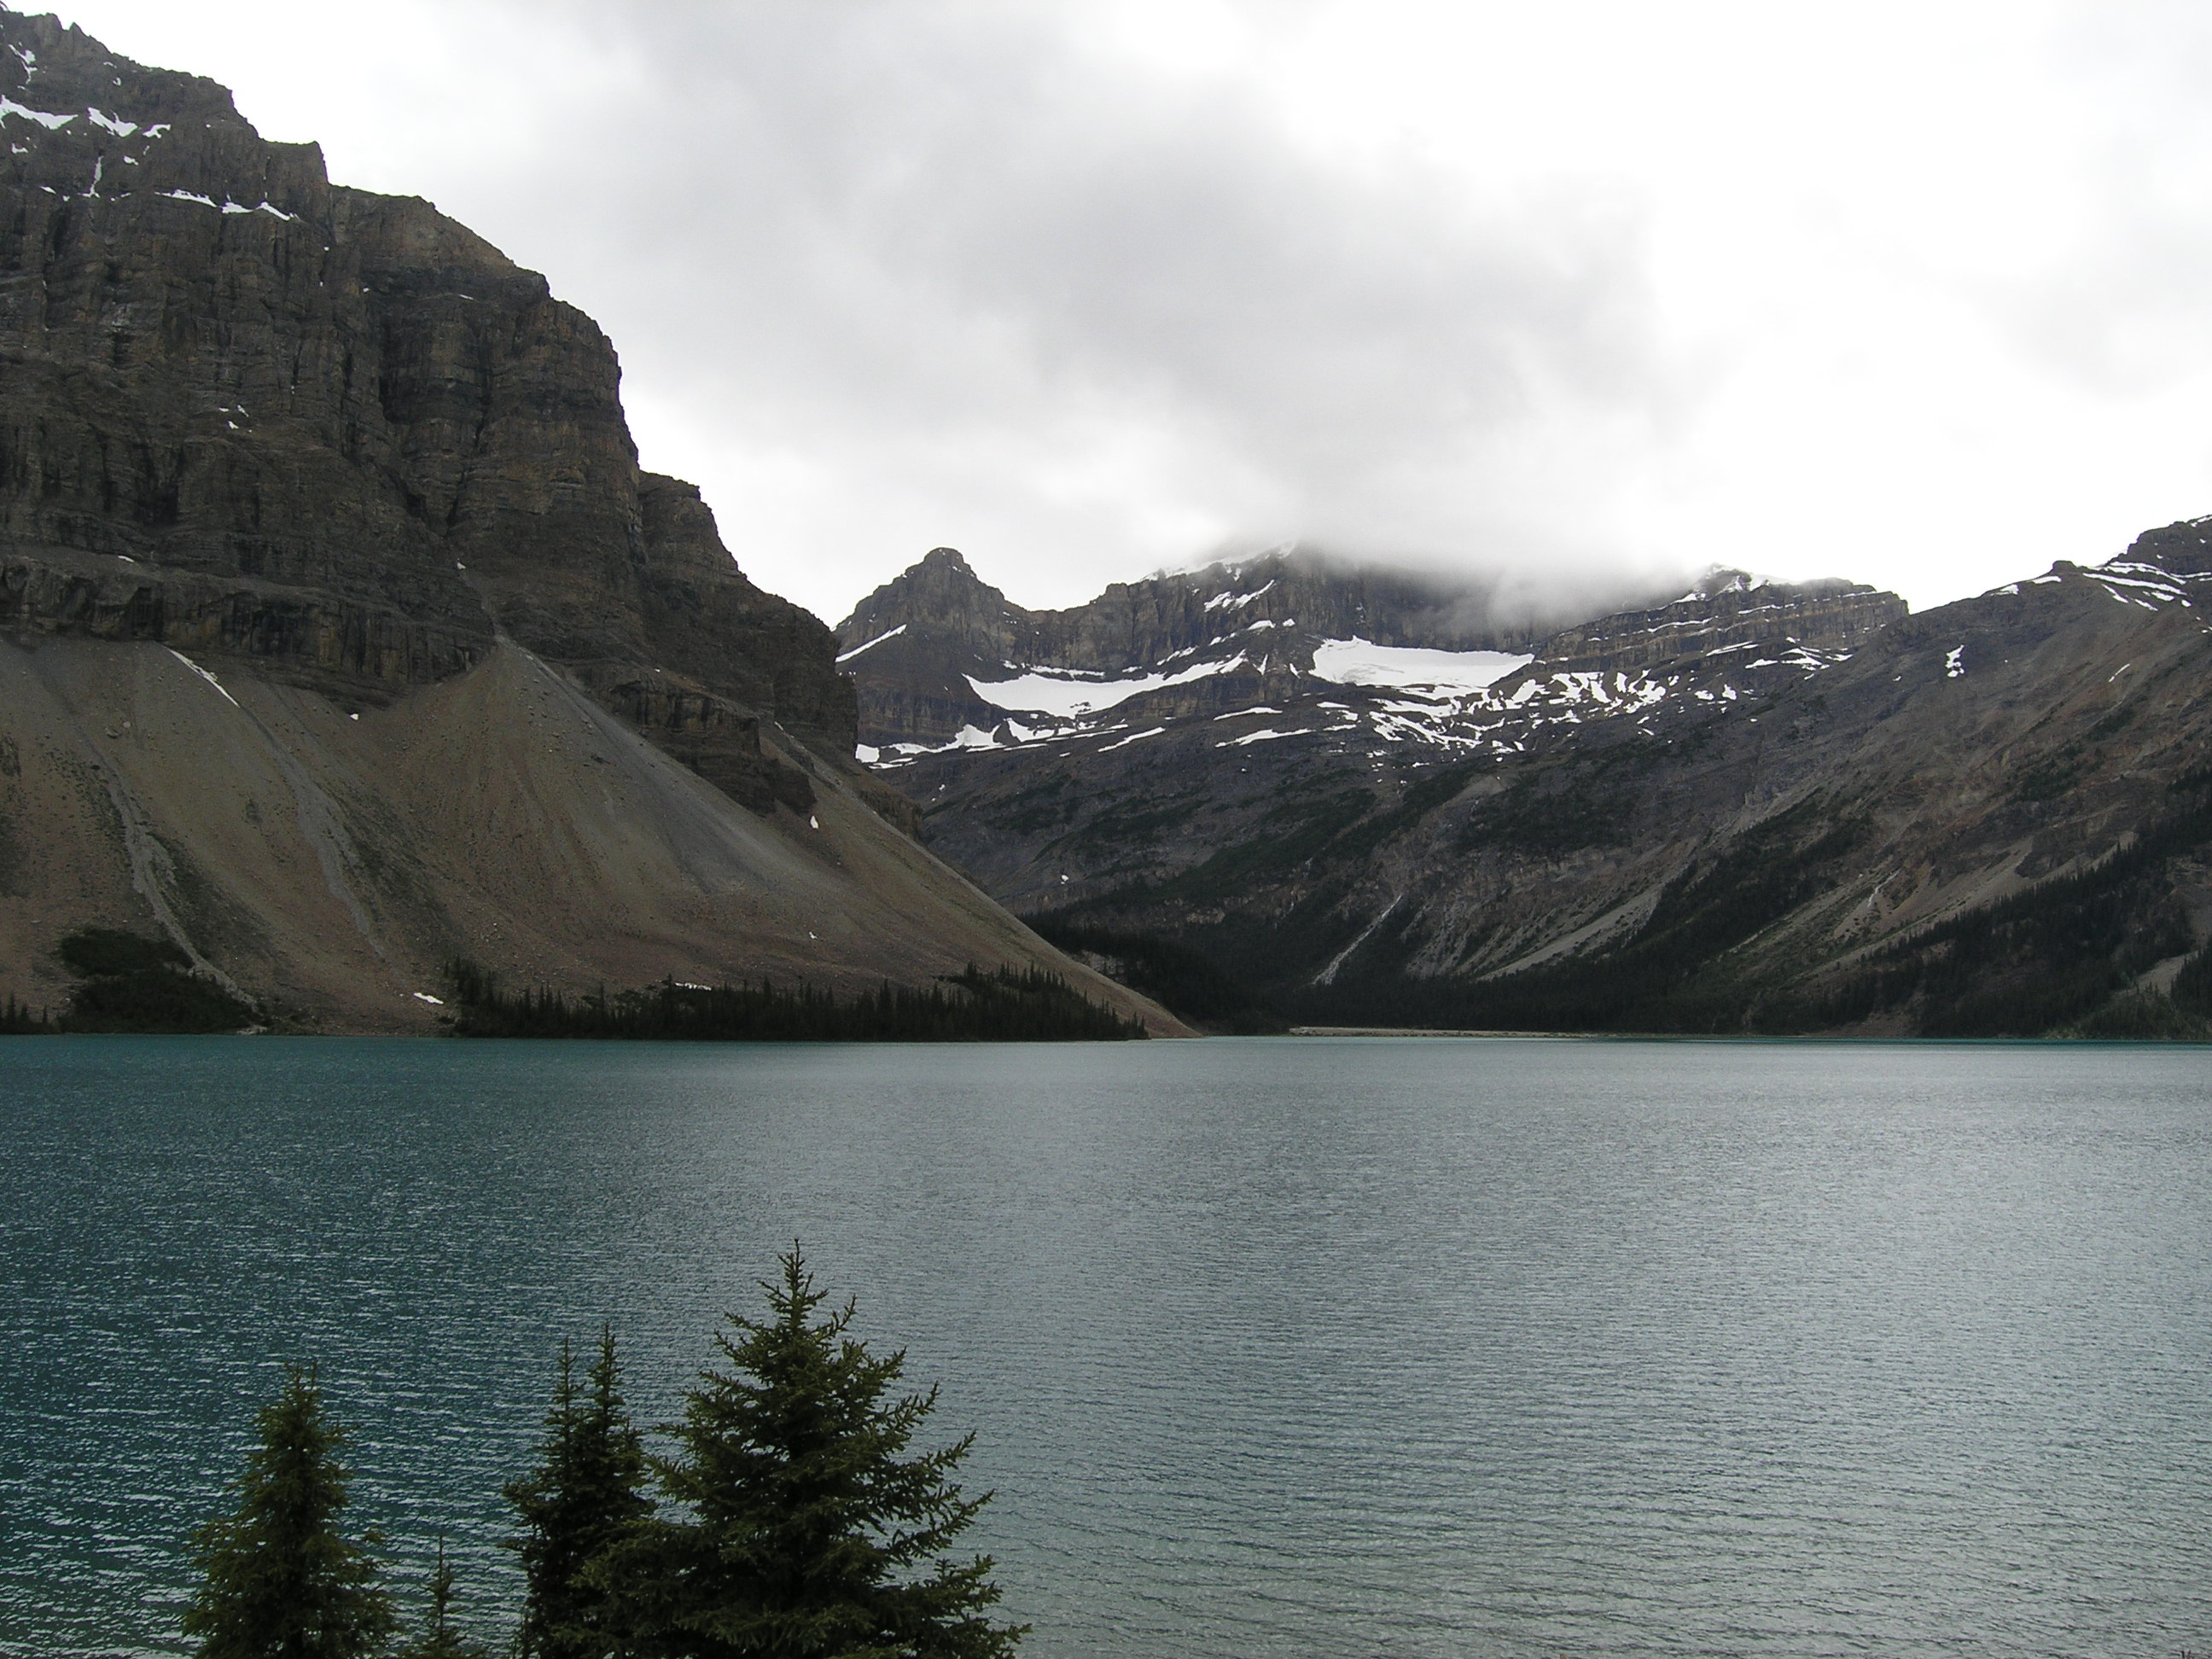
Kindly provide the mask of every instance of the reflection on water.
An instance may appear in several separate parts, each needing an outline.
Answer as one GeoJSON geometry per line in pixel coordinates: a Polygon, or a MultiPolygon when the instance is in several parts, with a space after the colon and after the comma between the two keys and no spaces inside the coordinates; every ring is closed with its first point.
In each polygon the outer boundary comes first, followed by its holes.
{"type": "Polygon", "coordinates": [[[978,1529],[1036,1656],[2171,1653],[2212,1647],[2212,1064],[2203,1048],[1286,1040],[1073,1048],[672,1048],[51,1038],[0,1046],[0,1653],[175,1652],[184,1534],[213,1509],[283,1360],[318,1359],[334,1409],[355,1427],[360,1515],[384,1525],[411,1583],[440,1530],[453,1533],[471,1610],[494,1636],[514,1594],[496,1490],[527,1458],[558,1337],[616,1322],[642,1415],[667,1415],[713,1325],[796,1236],[831,1289],[860,1295],[861,1334],[908,1349],[913,1378],[945,1381],[939,1437],[979,1430],[970,1477],[1000,1493],[978,1529]]]}

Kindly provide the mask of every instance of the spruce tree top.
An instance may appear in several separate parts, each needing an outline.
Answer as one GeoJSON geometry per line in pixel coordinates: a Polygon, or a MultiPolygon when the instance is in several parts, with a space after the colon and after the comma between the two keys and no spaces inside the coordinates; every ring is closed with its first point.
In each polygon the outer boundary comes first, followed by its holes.
{"type": "Polygon", "coordinates": [[[394,1624],[392,1610],[367,1549],[381,1541],[374,1532],[351,1541],[338,1529],[350,1477],[337,1459],[344,1431],[325,1417],[314,1371],[293,1366],[277,1398],[256,1414],[262,1444],[247,1456],[234,1512],[206,1522],[193,1534],[193,1559],[204,1579],[182,1620],[185,1634],[200,1638],[200,1659],[359,1659],[377,1650],[394,1624]]]}
{"type": "Polygon", "coordinates": [[[763,1284],[770,1317],[760,1322],[733,1315],[716,1342],[729,1369],[704,1371],[672,1433],[678,1455],[652,1461],[665,1495],[684,1512],[642,1522],[593,1569],[658,1652],[716,1659],[990,1659],[1011,1651],[1026,1628],[994,1624],[985,1614],[1000,1599],[988,1556],[954,1562],[945,1553],[989,1499],[967,1497],[951,1475],[971,1448],[973,1435],[938,1450],[908,1456],[908,1445],[939,1395],[890,1395],[904,1370],[903,1351],[878,1358],[847,1333],[855,1305],[816,1318],[823,1302],[796,1245],[781,1261],[781,1282],[763,1284]]]}
{"type": "Polygon", "coordinates": [[[614,1338],[611,1328],[603,1329],[597,1358],[588,1371],[588,1392],[576,1387],[572,1352],[565,1340],[561,1352],[553,1404],[545,1419],[538,1468],[504,1488],[522,1526],[519,1534],[504,1541],[520,1555],[527,1590],[515,1649],[521,1659],[602,1659],[614,1644],[608,1594],[586,1582],[586,1568],[653,1508],[641,1490],[647,1473],[642,1443],[623,1403],[614,1338]]]}

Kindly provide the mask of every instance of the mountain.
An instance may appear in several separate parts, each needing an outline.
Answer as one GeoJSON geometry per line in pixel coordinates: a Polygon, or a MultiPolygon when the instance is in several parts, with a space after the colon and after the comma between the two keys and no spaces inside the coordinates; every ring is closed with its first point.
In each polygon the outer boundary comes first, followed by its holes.
{"type": "Polygon", "coordinates": [[[930,843],[1040,927],[1139,982],[1202,986],[1208,969],[1281,1019],[1482,1028],[2002,1033],[2191,1029],[2211,914],[2212,773],[2205,766],[2212,520],[2155,531],[2103,567],[2073,565],[1916,617],[1893,596],[1847,582],[1777,585],[1723,570],[1675,600],[1583,620],[1524,643],[1451,607],[1358,610],[1377,578],[1310,570],[1293,605],[1280,560],[1161,580],[1184,591],[1122,653],[1076,654],[1066,629],[1006,629],[997,598],[943,550],[869,599],[839,630],[878,766],[925,803],[930,843]]]}
{"type": "Polygon", "coordinates": [[[1109,586],[1097,600],[1064,611],[1027,611],[980,580],[955,549],[939,548],[864,600],[839,627],[840,662],[857,674],[862,742],[913,753],[958,739],[964,729],[988,735],[1000,729],[1008,713],[1047,720],[1088,707],[1102,710],[1149,696],[1145,706],[1243,706],[1260,688],[1288,686],[1310,663],[1313,641],[1355,635],[1386,647],[1432,646],[1449,650],[1517,649],[1539,635],[1528,614],[1503,603],[1494,582],[1346,563],[1290,548],[1248,562],[1109,586]],[[1198,687],[1160,702],[1161,691],[1198,687]]]}
{"type": "Polygon", "coordinates": [[[1674,601],[1577,623],[1544,636],[1494,617],[1486,591],[1427,574],[1339,564],[1293,551],[1112,589],[1092,605],[1062,612],[1022,612],[975,577],[956,551],[940,548],[865,600],[840,627],[841,662],[856,673],[864,757],[926,804],[930,842],[1018,908],[1060,908],[1176,878],[1316,801],[1340,816],[1383,780],[1449,760],[1550,753],[1594,724],[1626,713],[1648,728],[1662,710],[1734,700],[1804,678],[1905,611],[1895,596],[1845,582],[1782,586],[1719,569],[1674,601]]]}
{"type": "Polygon", "coordinates": [[[511,976],[570,987],[769,975],[856,989],[1001,963],[1048,967],[1131,1010],[1139,1000],[1068,963],[905,836],[914,809],[854,761],[857,706],[824,624],[742,575],[693,486],[642,470],[621,410],[616,353],[595,324],[474,234],[424,203],[331,185],[317,147],[265,142],[212,82],[131,64],[51,17],[0,15],[0,990],[38,1004],[65,994],[55,941],[88,924],[163,933],[203,970],[320,1029],[426,1028],[442,963],[465,955],[511,976]]]}

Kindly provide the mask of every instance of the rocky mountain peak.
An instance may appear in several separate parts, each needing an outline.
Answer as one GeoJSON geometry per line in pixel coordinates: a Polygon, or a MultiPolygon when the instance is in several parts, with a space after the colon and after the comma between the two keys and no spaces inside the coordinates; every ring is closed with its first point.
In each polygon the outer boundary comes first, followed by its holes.
{"type": "Polygon", "coordinates": [[[2125,562],[2156,565],[2174,574],[2188,576],[2212,574],[2212,516],[2176,523],[2143,532],[2132,543],[2122,558],[2125,562]]]}
{"type": "Polygon", "coordinates": [[[1000,591],[983,583],[957,550],[940,546],[861,601],[837,629],[842,642],[848,648],[902,625],[944,633],[951,642],[985,661],[995,661],[1003,654],[1018,627],[1017,612],[1000,591]]]}
{"type": "MultiPolygon", "coordinates": [[[[1735,665],[1834,657],[1905,610],[1898,598],[1847,580],[1781,583],[1716,566],[1679,599],[1544,633],[1505,612],[1492,579],[1335,560],[1308,548],[1283,547],[1249,559],[1109,586],[1089,604],[1054,611],[1027,611],[980,580],[957,554],[939,549],[869,596],[840,627],[841,665],[854,676],[861,705],[861,742],[882,763],[901,765],[935,748],[965,753],[996,744],[1057,742],[1078,731],[1119,732],[1146,720],[1224,719],[1241,709],[1302,708],[1314,729],[1336,726],[1347,703],[1384,702],[1394,742],[1424,726],[1410,713],[1423,685],[1439,698],[1433,738],[1447,746],[1468,740],[1457,698],[1617,672],[1679,681],[1705,657],[1744,651],[1735,665]]],[[[1513,705],[1522,720],[1535,720],[1550,699],[1531,692],[1513,705]]]]}
{"type": "Polygon", "coordinates": [[[265,142],[238,112],[228,89],[201,77],[141,66],[112,53],[73,25],[64,26],[53,16],[0,11],[0,94],[9,104],[0,120],[9,157],[29,187],[65,201],[93,202],[131,194],[204,203],[234,215],[257,213],[311,222],[327,235],[328,187],[319,146],[265,142]]]}

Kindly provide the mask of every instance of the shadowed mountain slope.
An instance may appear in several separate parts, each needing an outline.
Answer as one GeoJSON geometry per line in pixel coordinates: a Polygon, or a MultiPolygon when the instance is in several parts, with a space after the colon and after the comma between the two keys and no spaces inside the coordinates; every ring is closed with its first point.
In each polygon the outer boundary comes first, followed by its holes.
{"type": "MultiPolygon", "coordinates": [[[[998,717],[951,740],[884,747],[878,757],[927,804],[931,843],[1054,935],[1158,940],[1199,954],[1283,1017],[1317,1022],[1526,1029],[2035,1032],[2148,1018],[2136,994],[2193,985],[2185,964],[2212,930],[2207,844],[2208,526],[2192,523],[2151,533],[2108,566],[2072,566],[1917,617],[1891,596],[1844,583],[1779,587],[1722,571],[1678,601],[1579,623],[1508,653],[1409,632],[1396,647],[1235,622],[1202,648],[1236,665],[1171,685],[1144,674],[1093,675],[1086,708],[1045,705],[1061,676],[1015,664],[962,680],[998,717]]],[[[1255,587],[1230,571],[1209,614],[1226,613],[1255,587]]],[[[862,708],[879,706],[863,668],[862,708]]]]}

